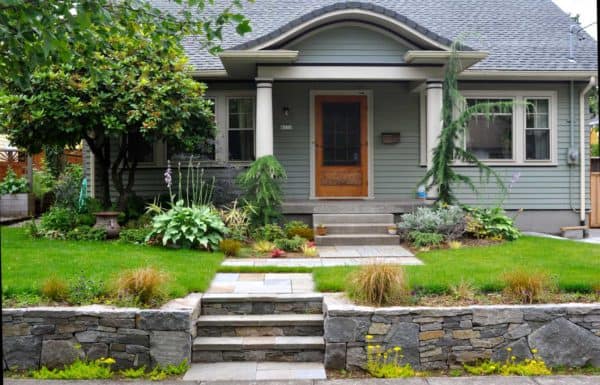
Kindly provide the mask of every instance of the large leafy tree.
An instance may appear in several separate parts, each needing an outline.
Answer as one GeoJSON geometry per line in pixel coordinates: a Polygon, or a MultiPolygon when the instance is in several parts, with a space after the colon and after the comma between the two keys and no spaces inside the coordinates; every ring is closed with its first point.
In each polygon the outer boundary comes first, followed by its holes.
{"type": "Polygon", "coordinates": [[[215,5],[215,0],[166,0],[163,4],[173,3],[181,6],[181,11],[175,14],[167,12],[154,6],[145,0],[0,0],[0,82],[7,80],[22,87],[28,87],[32,73],[38,66],[71,62],[75,56],[90,56],[110,43],[110,37],[117,34],[135,37],[136,31],[130,29],[120,21],[124,19],[138,25],[153,24],[157,33],[153,35],[153,39],[160,39],[161,32],[182,36],[187,35],[197,35],[209,50],[216,51],[220,49],[218,43],[225,26],[233,24],[239,34],[250,30],[249,21],[238,12],[243,0],[231,0],[228,4],[220,3],[218,9],[208,12],[206,8],[215,5]]]}
{"type": "Polygon", "coordinates": [[[458,75],[461,71],[461,66],[457,51],[461,45],[459,41],[452,44],[452,53],[446,66],[445,74],[443,82],[442,129],[436,146],[433,151],[432,167],[426,173],[418,185],[426,185],[428,189],[437,188],[437,202],[445,204],[454,204],[458,202],[454,192],[454,186],[461,184],[467,185],[472,191],[477,192],[477,188],[469,176],[459,173],[459,169],[454,167],[456,161],[468,164],[478,169],[481,177],[486,179],[493,178],[501,190],[505,191],[505,186],[499,175],[491,168],[480,160],[472,153],[462,145],[464,136],[467,132],[469,123],[475,114],[481,114],[488,119],[493,119],[494,113],[511,111],[514,102],[479,103],[467,106],[458,88],[458,75]]]}
{"type": "Polygon", "coordinates": [[[104,206],[110,206],[110,179],[119,196],[118,206],[123,207],[132,191],[138,159],[131,149],[132,141],[142,138],[147,141],[168,140],[190,148],[199,144],[212,134],[213,126],[209,101],[203,98],[205,86],[191,78],[185,57],[176,35],[163,33],[153,24],[139,24],[126,14],[111,16],[124,29],[134,33],[107,35],[105,44],[90,54],[86,54],[87,45],[74,46],[83,51],[80,56],[74,55],[69,63],[57,64],[38,68],[32,73],[27,89],[19,88],[16,82],[7,85],[8,92],[0,98],[0,127],[6,132],[13,143],[32,152],[38,152],[45,143],[69,147],[84,139],[94,154],[101,171],[99,176],[102,186],[104,206]]]}

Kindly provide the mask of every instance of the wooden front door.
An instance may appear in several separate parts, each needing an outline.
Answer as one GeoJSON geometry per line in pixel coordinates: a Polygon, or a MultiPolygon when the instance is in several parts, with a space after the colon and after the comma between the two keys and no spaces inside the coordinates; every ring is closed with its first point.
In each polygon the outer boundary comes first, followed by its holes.
{"type": "Polygon", "coordinates": [[[363,95],[320,95],[315,97],[315,192],[317,197],[368,197],[368,180],[367,97],[363,95]]]}

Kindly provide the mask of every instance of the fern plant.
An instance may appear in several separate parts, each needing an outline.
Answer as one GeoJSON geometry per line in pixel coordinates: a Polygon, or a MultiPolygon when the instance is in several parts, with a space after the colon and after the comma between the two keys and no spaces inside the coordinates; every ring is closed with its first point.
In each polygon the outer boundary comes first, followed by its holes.
{"type": "Polygon", "coordinates": [[[281,184],[286,180],[287,176],[283,167],[274,156],[269,155],[256,159],[248,169],[238,177],[237,182],[244,194],[244,198],[247,204],[251,205],[254,209],[251,213],[251,220],[254,225],[265,225],[274,222],[281,217],[280,208],[283,198],[283,194],[281,184]]]}
{"type": "Polygon", "coordinates": [[[478,103],[465,108],[466,104],[458,89],[457,77],[461,70],[457,50],[461,42],[453,42],[452,51],[447,65],[443,83],[442,128],[438,141],[438,145],[433,150],[432,166],[426,173],[418,185],[426,185],[428,190],[437,186],[439,203],[451,205],[458,203],[453,190],[453,185],[462,183],[468,186],[472,191],[477,192],[477,188],[471,179],[466,175],[458,173],[453,167],[454,162],[458,161],[474,165],[479,171],[481,176],[485,176],[487,181],[492,176],[502,191],[506,190],[504,183],[497,173],[491,168],[480,160],[472,153],[460,144],[467,130],[468,124],[475,114],[481,114],[487,119],[493,119],[494,113],[511,112],[514,102],[478,103]],[[461,111],[456,118],[454,115],[455,110],[461,111]]]}

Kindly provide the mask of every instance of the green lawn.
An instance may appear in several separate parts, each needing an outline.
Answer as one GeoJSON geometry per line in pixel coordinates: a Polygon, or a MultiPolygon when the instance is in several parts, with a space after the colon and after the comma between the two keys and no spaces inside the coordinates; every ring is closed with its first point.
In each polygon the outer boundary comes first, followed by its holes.
{"type": "MultiPolygon", "coordinates": [[[[494,291],[502,288],[501,275],[505,272],[520,268],[529,271],[544,271],[554,277],[562,290],[572,292],[588,292],[594,287],[600,286],[600,246],[578,242],[534,237],[523,237],[516,241],[492,246],[451,250],[447,249],[419,253],[418,257],[426,264],[422,266],[406,266],[411,287],[430,293],[438,293],[446,291],[449,286],[457,284],[463,279],[470,282],[477,288],[484,291],[494,291]]],[[[313,272],[317,287],[321,291],[343,291],[346,285],[348,274],[357,267],[332,267],[330,268],[316,268],[313,272]]]]}
{"type": "Polygon", "coordinates": [[[188,250],[177,250],[107,241],[71,241],[32,239],[26,235],[23,229],[1,227],[1,237],[2,291],[5,296],[32,294],[38,294],[40,287],[46,278],[53,276],[69,281],[75,280],[82,275],[110,284],[111,280],[123,270],[151,266],[168,273],[169,281],[166,286],[166,291],[170,297],[179,297],[193,291],[202,291],[206,290],[223,258],[222,254],[188,250]]]}

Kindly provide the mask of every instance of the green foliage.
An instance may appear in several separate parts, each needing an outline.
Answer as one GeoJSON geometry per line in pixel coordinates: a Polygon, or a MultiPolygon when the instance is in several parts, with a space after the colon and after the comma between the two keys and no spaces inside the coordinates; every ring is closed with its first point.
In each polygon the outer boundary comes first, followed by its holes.
{"type": "Polygon", "coordinates": [[[207,249],[216,249],[223,237],[227,233],[227,229],[218,214],[214,210],[207,206],[191,207],[185,207],[183,201],[179,200],[171,209],[164,213],[154,216],[152,223],[152,229],[146,239],[147,241],[153,238],[160,238],[164,246],[170,244],[180,246],[187,248],[200,247],[207,249]]]}
{"type": "Polygon", "coordinates": [[[253,250],[260,254],[264,254],[269,253],[272,251],[276,248],[275,244],[269,241],[265,240],[257,240],[252,246],[253,250]]]}
{"type": "Polygon", "coordinates": [[[43,163],[40,169],[33,169],[33,178],[32,193],[39,199],[43,199],[45,195],[53,191],[54,187],[56,183],[56,179],[52,172],[47,168],[46,163],[43,163]]]}
{"type": "Polygon", "coordinates": [[[128,243],[137,244],[141,245],[146,244],[146,238],[150,232],[150,228],[141,227],[143,228],[129,228],[121,229],[119,236],[120,241],[128,243]]]}
{"type": "Polygon", "coordinates": [[[437,233],[433,233],[417,231],[412,231],[408,233],[408,238],[415,247],[420,248],[426,247],[437,246],[444,241],[444,235],[437,233]]]}
{"type": "Polygon", "coordinates": [[[485,238],[507,240],[512,241],[517,239],[522,235],[516,226],[513,219],[507,216],[501,207],[494,207],[492,208],[466,208],[468,214],[466,228],[467,233],[477,238],[485,238]]]}
{"type": "Polygon", "coordinates": [[[11,194],[24,193],[28,192],[28,183],[26,178],[22,177],[17,177],[16,173],[11,169],[13,168],[8,168],[7,172],[4,178],[0,183],[0,194],[11,194]]]}
{"type": "Polygon", "coordinates": [[[232,24],[239,35],[251,31],[248,19],[238,12],[243,0],[233,0],[215,9],[206,9],[215,3],[211,0],[178,0],[174,2],[185,7],[185,12],[170,12],[141,0],[123,0],[116,3],[110,0],[21,1],[2,0],[0,16],[0,41],[4,42],[0,50],[0,78],[5,82],[12,81],[21,88],[26,88],[30,83],[31,73],[40,66],[73,62],[78,58],[91,59],[94,55],[95,50],[104,48],[109,45],[113,36],[124,36],[128,38],[139,38],[140,32],[134,25],[154,25],[153,33],[149,36],[156,42],[161,42],[161,37],[172,35],[177,39],[187,35],[194,35],[210,52],[214,53],[220,50],[218,42],[222,37],[224,27],[232,24]]]}
{"type": "Polygon", "coordinates": [[[101,228],[96,228],[85,225],[81,225],[71,230],[66,233],[66,239],[78,241],[98,241],[105,240],[107,233],[105,229],[101,228]]]}
{"type": "Polygon", "coordinates": [[[223,239],[219,244],[219,249],[227,256],[235,257],[239,255],[242,245],[243,244],[239,241],[234,239],[223,239]]]}
{"type": "Polygon", "coordinates": [[[306,243],[306,239],[303,238],[297,235],[296,235],[291,238],[284,238],[276,239],[274,242],[277,248],[290,252],[296,252],[301,250],[303,245],[306,243]]]}
{"type": "Polygon", "coordinates": [[[465,108],[464,99],[459,92],[457,78],[462,69],[458,55],[458,49],[460,49],[460,42],[453,42],[452,47],[452,53],[447,64],[443,84],[442,129],[438,140],[438,144],[433,151],[432,166],[417,185],[426,185],[428,189],[436,186],[439,202],[447,204],[455,204],[457,200],[453,191],[453,184],[465,184],[472,190],[476,192],[476,187],[472,181],[467,175],[459,174],[453,166],[456,161],[467,163],[477,168],[481,176],[485,175],[486,179],[493,176],[499,188],[505,190],[504,183],[494,170],[482,162],[473,154],[461,145],[462,139],[467,131],[467,127],[474,114],[483,114],[487,119],[491,119],[494,113],[512,111],[513,102],[481,103],[465,108]],[[455,110],[461,111],[457,118],[453,117],[455,110]]]}
{"type": "MultiPolygon", "coordinates": [[[[366,369],[374,378],[404,378],[417,376],[417,374],[409,364],[402,365],[401,362],[404,357],[402,353],[402,348],[398,346],[386,349],[383,348],[379,345],[369,343],[367,346],[367,360],[366,369]]],[[[373,336],[367,335],[367,341],[371,340],[373,336]]]]}
{"type": "Polygon", "coordinates": [[[303,238],[308,241],[314,241],[314,233],[313,229],[309,228],[301,227],[295,227],[286,231],[286,236],[287,234],[288,238],[292,238],[296,236],[303,238]]]}
{"type": "Polygon", "coordinates": [[[41,220],[40,225],[43,231],[59,231],[65,233],[72,229],[76,226],[77,222],[77,216],[73,209],[58,206],[54,206],[41,216],[41,220]]]}
{"type": "Polygon", "coordinates": [[[90,304],[95,302],[106,293],[106,290],[103,281],[86,276],[83,270],[80,275],[71,283],[69,291],[70,292],[69,299],[69,303],[79,305],[90,304]]]}
{"type": "Polygon", "coordinates": [[[460,238],[463,234],[465,230],[465,215],[462,209],[457,206],[443,206],[434,208],[424,207],[419,207],[412,213],[407,213],[402,216],[402,220],[398,225],[398,232],[405,239],[411,231],[416,231],[426,233],[435,233],[442,234],[448,240],[454,240],[460,238]]]}
{"type": "Polygon", "coordinates": [[[248,169],[238,177],[237,182],[243,192],[245,201],[253,207],[251,218],[252,223],[256,225],[265,225],[276,221],[281,215],[280,208],[283,198],[283,193],[280,185],[287,179],[286,173],[283,167],[274,156],[269,155],[256,159],[248,169]]]}
{"type": "Polygon", "coordinates": [[[552,373],[551,369],[547,367],[545,363],[541,358],[537,356],[537,350],[532,348],[533,358],[531,359],[526,359],[518,362],[516,357],[511,355],[512,349],[507,347],[507,357],[504,363],[491,361],[487,360],[473,365],[464,364],[464,368],[467,373],[474,375],[497,375],[508,376],[512,375],[523,376],[544,376],[551,375],[552,373]]]}
{"type": "Polygon", "coordinates": [[[42,379],[47,380],[51,379],[58,380],[76,380],[99,379],[107,379],[111,378],[113,374],[110,365],[114,364],[115,360],[111,358],[106,359],[100,359],[93,361],[85,361],[77,360],[63,369],[53,369],[51,370],[46,367],[42,367],[41,369],[32,371],[31,374],[34,379],[42,379]]]}
{"type": "Polygon", "coordinates": [[[250,215],[252,211],[251,206],[247,205],[242,207],[238,206],[238,201],[233,201],[231,206],[222,208],[219,212],[222,219],[229,231],[229,237],[240,241],[244,241],[249,237],[250,221],[250,215]]]}
{"type": "Polygon", "coordinates": [[[55,195],[55,204],[62,207],[77,210],[79,209],[79,198],[81,186],[83,178],[83,171],[81,165],[68,165],[60,175],[54,187],[55,195]]]}
{"type": "Polygon", "coordinates": [[[255,228],[252,234],[253,238],[258,241],[263,240],[273,242],[277,239],[286,238],[286,234],[280,226],[276,224],[265,224],[265,225],[255,228]]]}
{"type": "Polygon", "coordinates": [[[297,220],[293,220],[286,222],[284,225],[284,231],[287,233],[292,230],[299,228],[309,228],[309,227],[305,222],[297,220]]]}
{"type": "Polygon", "coordinates": [[[119,374],[124,377],[130,379],[136,379],[143,378],[146,374],[146,368],[147,367],[144,366],[137,368],[130,368],[123,370],[120,371],[119,374]]]}

